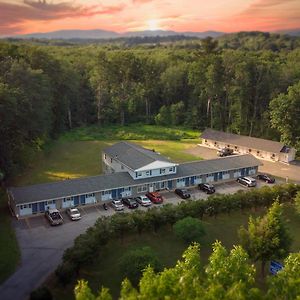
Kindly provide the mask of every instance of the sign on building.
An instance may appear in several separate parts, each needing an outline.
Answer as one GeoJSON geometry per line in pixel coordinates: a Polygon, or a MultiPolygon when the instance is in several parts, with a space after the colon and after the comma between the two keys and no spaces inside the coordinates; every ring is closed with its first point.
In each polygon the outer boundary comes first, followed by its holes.
{"type": "Polygon", "coordinates": [[[272,275],[276,275],[278,271],[280,271],[283,267],[284,266],[280,263],[275,261],[271,261],[270,266],[270,272],[272,275]]]}

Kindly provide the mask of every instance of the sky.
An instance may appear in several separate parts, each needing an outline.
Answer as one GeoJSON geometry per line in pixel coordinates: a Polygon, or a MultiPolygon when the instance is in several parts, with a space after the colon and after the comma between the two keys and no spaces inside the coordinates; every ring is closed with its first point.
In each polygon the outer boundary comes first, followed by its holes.
{"type": "Polygon", "coordinates": [[[210,30],[226,32],[247,31],[271,31],[300,28],[300,0],[168,0],[0,0],[0,35],[5,36],[9,35],[72,29],[101,29],[119,32],[147,30],[158,30],[191,31],[198,32],[210,30]]]}

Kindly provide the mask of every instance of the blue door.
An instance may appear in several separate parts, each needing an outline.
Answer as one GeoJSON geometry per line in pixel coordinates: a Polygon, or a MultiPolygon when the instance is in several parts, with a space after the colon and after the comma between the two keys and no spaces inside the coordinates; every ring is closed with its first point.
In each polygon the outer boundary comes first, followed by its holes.
{"type": "Polygon", "coordinates": [[[221,172],[219,172],[219,180],[222,180],[223,178],[223,173],[221,172]]]}
{"type": "Polygon", "coordinates": [[[241,176],[245,176],[245,169],[243,169],[245,168],[241,169],[241,176]]]}
{"type": "Polygon", "coordinates": [[[172,180],[169,180],[168,183],[168,189],[172,189],[172,180]]]}
{"type": "Polygon", "coordinates": [[[85,195],[80,195],[80,204],[84,205],[85,203],[85,195]]]}
{"type": "Polygon", "coordinates": [[[194,183],[195,179],[195,176],[192,176],[191,179],[191,185],[192,185],[196,184],[194,183]]]}
{"type": "Polygon", "coordinates": [[[75,196],[73,197],[74,201],[74,206],[78,206],[79,204],[79,196],[75,196]]]}
{"type": "Polygon", "coordinates": [[[39,205],[39,212],[45,212],[45,202],[40,202],[39,205]]]}
{"type": "Polygon", "coordinates": [[[33,203],[32,206],[32,212],[33,214],[37,213],[38,209],[38,204],[37,203],[33,203]]]}
{"type": "Polygon", "coordinates": [[[113,190],[112,191],[112,198],[115,199],[117,195],[117,190],[115,189],[113,190]]]}
{"type": "Polygon", "coordinates": [[[186,178],[185,179],[185,186],[189,186],[189,177],[188,177],[186,178]]]}
{"type": "Polygon", "coordinates": [[[246,175],[249,175],[249,168],[246,168],[246,175]]]}
{"type": "Polygon", "coordinates": [[[118,188],[118,198],[122,198],[122,193],[124,190],[124,188],[120,188],[119,190],[118,188]]]}
{"type": "Polygon", "coordinates": [[[218,173],[214,173],[214,181],[218,181],[218,173]]]}

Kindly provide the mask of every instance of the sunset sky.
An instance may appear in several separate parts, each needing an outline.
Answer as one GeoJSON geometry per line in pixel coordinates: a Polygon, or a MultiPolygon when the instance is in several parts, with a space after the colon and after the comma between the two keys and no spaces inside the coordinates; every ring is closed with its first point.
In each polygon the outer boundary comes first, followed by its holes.
{"type": "Polygon", "coordinates": [[[289,29],[300,28],[300,0],[172,0],[52,0],[0,0],[0,35],[4,36],[23,33],[44,32],[66,29],[99,29],[110,30],[119,32],[145,30],[154,30],[158,29],[180,31],[202,31],[211,30],[229,32],[254,30],[267,31],[274,31],[280,29],[289,29]]]}

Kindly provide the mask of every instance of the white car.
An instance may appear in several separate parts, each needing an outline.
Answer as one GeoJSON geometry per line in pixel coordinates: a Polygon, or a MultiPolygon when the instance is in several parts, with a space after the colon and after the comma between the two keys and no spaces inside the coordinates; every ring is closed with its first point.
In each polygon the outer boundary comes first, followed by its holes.
{"type": "Polygon", "coordinates": [[[68,216],[69,216],[72,221],[79,220],[81,219],[81,215],[78,209],[76,208],[68,208],[66,212],[68,216]]]}
{"type": "Polygon", "coordinates": [[[255,187],[256,185],[256,180],[254,178],[250,177],[239,177],[237,180],[237,182],[243,185],[250,187],[255,187]]]}
{"type": "Polygon", "coordinates": [[[111,203],[112,207],[117,211],[122,211],[124,210],[124,206],[122,202],[119,200],[113,200],[111,203]]]}
{"type": "Polygon", "coordinates": [[[147,206],[151,206],[152,204],[151,200],[146,196],[144,194],[143,196],[139,196],[134,199],[141,205],[147,207],[147,206]]]}

